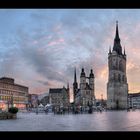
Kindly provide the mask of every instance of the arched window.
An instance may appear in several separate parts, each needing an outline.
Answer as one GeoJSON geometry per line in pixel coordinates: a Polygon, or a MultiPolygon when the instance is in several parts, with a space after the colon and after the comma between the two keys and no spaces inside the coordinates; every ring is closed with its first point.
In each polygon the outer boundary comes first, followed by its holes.
{"type": "Polygon", "coordinates": [[[112,69],[115,70],[116,68],[116,59],[113,59],[112,62],[112,69]]]}
{"type": "Polygon", "coordinates": [[[112,65],[110,60],[109,63],[109,68],[112,69],[112,65]]]}
{"type": "Polygon", "coordinates": [[[118,81],[121,82],[121,75],[119,73],[118,77],[118,81]]]}
{"type": "Polygon", "coordinates": [[[115,72],[113,75],[113,80],[117,79],[115,77],[115,72]]]}
{"type": "Polygon", "coordinates": [[[123,67],[122,60],[120,60],[119,65],[119,69],[120,71],[124,71],[123,67]]]}
{"type": "Polygon", "coordinates": [[[125,80],[125,76],[123,74],[122,79],[123,83],[125,80]]]}

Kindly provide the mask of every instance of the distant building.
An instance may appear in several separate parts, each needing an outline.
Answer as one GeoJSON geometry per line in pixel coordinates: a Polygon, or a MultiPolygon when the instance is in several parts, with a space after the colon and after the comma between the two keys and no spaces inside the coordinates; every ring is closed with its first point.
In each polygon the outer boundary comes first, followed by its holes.
{"type": "Polygon", "coordinates": [[[107,107],[110,109],[125,109],[129,106],[127,106],[128,92],[128,87],[126,71],[126,60],[127,62],[125,51],[125,49],[123,53],[122,51],[122,47],[120,42],[118,26],[118,22],[116,22],[116,34],[114,39],[114,43],[112,51],[111,52],[111,47],[108,54],[108,65],[109,71],[107,87],[107,107]]]}
{"type": "Polygon", "coordinates": [[[96,106],[100,106],[106,108],[107,106],[107,100],[101,99],[96,99],[96,106]]]}
{"type": "Polygon", "coordinates": [[[70,95],[69,89],[70,91],[69,86],[69,84],[67,88],[63,87],[64,88],[53,88],[52,90],[52,87],[49,91],[49,103],[53,105],[54,106],[61,107],[59,106],[68,107],[70,104],[70,97],[69,93],[70,95]]]}
{"type": "Polygon", "coordinates": [[[41,104],[45,106],[46,105],[50,103],[49,100],[49,95],[45,96],[44,96],[40,101],[41,104]]]}
{"type": "Polygon", "coordinates": [[[42,94],[38,94],[38,99],[41,101],[45,96],[49,96],[49,93],[44,93],[42,94]]]}
{"type": "Polygon", "coordinates": [[[140,110],[140,92],[138,93],[129,93],[128,96],[128,100],[129,108],[139,108],[140,110]]]}
{"type": "Polygon", "coordinates": [[[39,103],[38,102],[38,95],[36,94],[29,94],[28,98],[29,96],[28,100],[29,104],[28,103],[29,107],[33,108],[37,107],[39,103]]]}
{"type": "Polygon", "coordinates": [[[26,107],[28,103],[28,87],[21,85],[16,84],[14,83],[14,79],[6,77],[2,77],[1,79],[0,77],[0,107],[3,111],[4,110],[8,109],[8,107],[12,106],[12,105],[19,108],[19,109],[23,108],[27,108],[26,107]]]}
{"type": "Polygon", "coordinates": [[[84,71],[84,69],[83,67],[81,72],[80,79],[80,88],[78,88],[78,85],[76,75],[76,70],[75,68],[74,81],[73,86],[74,100],[74,104],[76,105],[83,106],[94,105],[95,103],[95,95],[94,90],[95,92],[94,85],[94,77],[95,79],[92,68],[89,75],[89,77],[86,77],[86,75],[84,71]],[[87,78],[89,81],[88,83],[86,80],[87,78]]]}

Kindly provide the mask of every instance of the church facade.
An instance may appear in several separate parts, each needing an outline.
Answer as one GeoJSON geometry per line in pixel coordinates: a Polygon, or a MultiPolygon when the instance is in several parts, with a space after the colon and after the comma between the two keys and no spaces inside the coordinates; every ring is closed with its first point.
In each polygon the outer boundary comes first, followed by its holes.
{"type": "Polygon", "coordinates": [[[116,35],[115,35],[113,48],[112,51],[110,47],[109,51],[108,56],[108,66],[109,72],[108,76],[107,91],[107,108],[112,109],[125,109],[127,108],[128,96],[128,87],[126,71],[126,59],[125,48],[123,52],[122,51],[122,47],[120,42],[121,42],[119,37],[118,22],[116,22],[116,35]]]}
{"type": "Polygon", "coordinates": [[[85,107],[91,105],[93,105],[95,101],[94,85],[94,77],[95,79],[92,68],[89,75],[89,77],[86,77],[86,75],[83,67],[81,73],[80,78],[80,83],[79,87],[81,88],[78,88],[78,86],[76,74],[76,70],[75,68],[74,81],[73,86],[74,100],[74,104],[77,105],[85,107]],[[87,81],[88,78],[88,83],[87,81]]]}

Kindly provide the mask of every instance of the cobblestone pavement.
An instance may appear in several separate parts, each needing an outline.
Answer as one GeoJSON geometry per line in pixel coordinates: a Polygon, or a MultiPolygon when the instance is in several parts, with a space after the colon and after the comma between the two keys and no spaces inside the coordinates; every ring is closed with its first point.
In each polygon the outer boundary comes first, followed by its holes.
{"type": "Polygon", "coordinates": [[[99,113],[101,112],[95,112],[92,114],[72,114],[58,115],[41,113],[37,114],[33,113],[18,113],[17,115],[17,119],[15,120],[0,120],[0,131],[140,131],[140,111],[138,110],[136,111],[129,111],[131,112],[123,111],[111,111],[105,112],[99,113]]]}

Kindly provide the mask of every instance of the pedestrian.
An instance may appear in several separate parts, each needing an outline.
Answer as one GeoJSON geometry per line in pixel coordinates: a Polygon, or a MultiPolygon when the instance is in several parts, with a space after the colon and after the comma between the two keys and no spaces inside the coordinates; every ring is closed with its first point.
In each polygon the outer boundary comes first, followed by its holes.
{"type": "Polygon", "coordinates": [[[81,105],[80,109],[81,115],[83,112],[82,106],[81,105]]]}
{"type": "Polygon", "coordinates": [[[48,109],[46,107],[45,111],[46,115],[48,113],[48,109]]]}
{"type": "Polygon", "coordinates": [[[38,114],[38,109],[36,109],[36,114],[38,114]]]}
{"type": "Polygon", "coordinates": [[[55,106],[53,112],[54,110],[54,114],[56,114],[57,110],[57,108],[55,106]]]}

